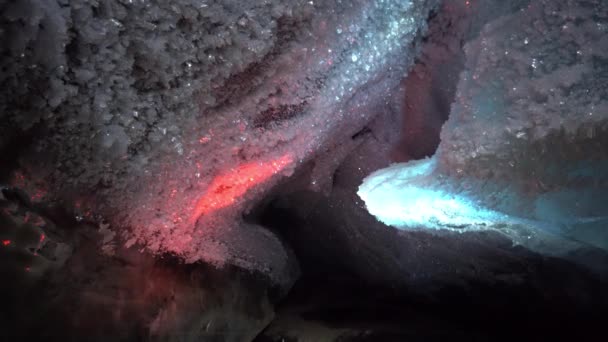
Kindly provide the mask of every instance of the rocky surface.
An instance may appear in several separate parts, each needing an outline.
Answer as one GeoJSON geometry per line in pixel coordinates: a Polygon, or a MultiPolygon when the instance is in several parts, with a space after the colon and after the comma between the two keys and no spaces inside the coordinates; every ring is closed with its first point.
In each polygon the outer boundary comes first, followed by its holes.
{"type": "Polygon", "coordinates": [[[155,256],[134,248],[128,249],[111,243],[108,225],[96,226],[91,222],[77,222],[59,208],[25,207],[20,203],[6,199],[1,199],[2,243],[0,250],[0,289],[3,296],[0,318],[0,337],[4,339],[27,338],[50,340],[60,339],[106,341],[158,340],[167,341],[252,341],[274,318],[274,304],[289,291],[297,276],[298,267],[293,257],[285,257],[281,260],[291,267],[280,280],[269,279],[268,275],[233,266],[227,266],[221,269],[204,263],[186,264],[174,255],[155,256]]]}

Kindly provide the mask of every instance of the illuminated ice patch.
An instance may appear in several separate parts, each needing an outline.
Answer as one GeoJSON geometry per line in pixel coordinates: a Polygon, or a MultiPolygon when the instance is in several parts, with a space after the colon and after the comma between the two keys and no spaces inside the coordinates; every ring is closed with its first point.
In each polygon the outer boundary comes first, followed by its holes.
{"type": "Polygon", "coordinates": [[[359,188],[358,195],[366,204],[367,210],[383,223],[399,228],[469,229],[479,229],[487,226],[505,223],[514,223],[514,219],[504,214],[479,206],[472,200],[464,196],[453,194],[449,190],[440,188],[436,179],[429,177],[435,168],[437,161],[433,158],[406,163],[395,164],[387,168],[376,171],[366,178],[359,188]]]}
{"type": "MultiPolygon", "coordinates": [[[[598,215],[589,215],[585,216],[566,210],[584,197],[581,191],[550,193],[544,194],[532,202],[528,216],[524,211],[517,212],[508,207],[501,207],[501,210],[510,210],[511,215],[492,209],[468,194],[462,189],[484,191],[484,185],[475,184],[469,180],[451,178],[436,171],[436,160],[432,158],[408,163],[395,164],[375,172],[365,178],[358,191],[358,195],[365,203],[368,211],[381,222],[399,229],[428,230],[446,230],[460,232],[491,231],[507,238],[515,245],[520,245],[538,253],[560,257],[567,256],[590,246],[608,249],[603,229],[608,221],[608,215],[603,215],[603,211],[597,210],[598,215]],[[593,235],[574,235],[577,229],[591,230],[593,235]],[[582,241],[579,237],[588,238],[582,241]]],[[[600,198],[596,192],[585,198],[600,198]]],[[[483,199],[483,194],[478,193],[479,198],[483,199]]]]}

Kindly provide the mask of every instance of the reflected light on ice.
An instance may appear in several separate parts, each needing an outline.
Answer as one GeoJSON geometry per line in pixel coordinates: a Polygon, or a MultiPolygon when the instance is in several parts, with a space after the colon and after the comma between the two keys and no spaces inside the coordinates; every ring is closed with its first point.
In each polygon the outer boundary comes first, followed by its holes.
{"type": "Polygon", "coordinates": [[[275,174],[283,170],[293,162],[293,158],[289,153],[276,159],[269,161],[259,161],[242,164],[216,176],[212,181],[204,195],[198,200],[189,221],[193,224],[202,216],[217,210],[231,205],[248,192],[253,187],[268,180],[275,174]]]}
{"type": "Polygon", "coordinates": [[[367,177],[359,188],[358,194],[364,201],[369,212],[382,222],[397,228],[432,228],[436,229],[469,228],[477,228],[482,225],[512,222],[513,218],[501,213],[476,205],[473,200],[463,196],[453,194],[448,191],[429,186],[427,178],[435,168],[436,160],[433,158],[406,163],[395,164],[387,168],[375,172],[367,177]]]}

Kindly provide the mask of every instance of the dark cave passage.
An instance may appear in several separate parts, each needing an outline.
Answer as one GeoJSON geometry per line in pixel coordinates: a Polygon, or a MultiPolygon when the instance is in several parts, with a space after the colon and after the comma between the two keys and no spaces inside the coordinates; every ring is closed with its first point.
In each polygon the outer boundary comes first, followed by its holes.
{"type": "MultiPolygon", "coordinates": [[[[425,158],[434,155],[439,145],[441,128],[448,119],[451,104],[454,98],[459,74],[464,67],[463,61],[464,57],[462,52],[456,51],[451,55],[447,52],[438,52],[428,51],[432,45],[423,44],[423,54],[427,57],[424,62],[420,61],[413,66],[403,83],[405,91],[402,113],[401,132],[402,137],[395,148],[395,161],[400,162],[425,158]]],[[[434,22],[430,22],[431,28],[434,22]]]]}

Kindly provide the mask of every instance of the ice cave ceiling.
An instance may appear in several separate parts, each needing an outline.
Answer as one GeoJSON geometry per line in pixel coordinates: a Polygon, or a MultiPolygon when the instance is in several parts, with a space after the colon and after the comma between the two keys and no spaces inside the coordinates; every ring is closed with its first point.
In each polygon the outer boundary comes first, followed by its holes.
{"type": "MultiPolygon", "coordinates": [[[[0,186],[0,264],[4,277],[27,285],[2,285],[25,296],[39,287],[44,312],[63,317],[70,312],[111,316],[103,326],[72,319],[59,325],[70,331],[105,329],[170,339],[180,330],[188,340],[201,339],[201,326],[228,341],[250,341],[264,329],[269,341],[284,332],[284,316],[275,319],[276,303],[311,275],[342,272],[373,285],[433,295],[443,286],[474,283],[548,284],[554,272],[567,274],[566,279],[596,277],[580,286],[603,308],[608,307],[603,288],[608,272],[608,5],[604,0],[315,0],[174,0],[0,0],[0,186]],[[567,271],[545,264],[544,257],[566,265],[567,271]],[[116,314],[137,317],[127,324],[116,314]],[[245,293],[243,301],[232,300],[233,293],[245,293]],[[74,284],[70,290],[59,290],[65,282],[74,284]]],[[[21,325],[28,320],[14,311],[1,319],[21,325]]],[[[24,325],[57,334],[56,328],[30,322],[24,325]]]]}

